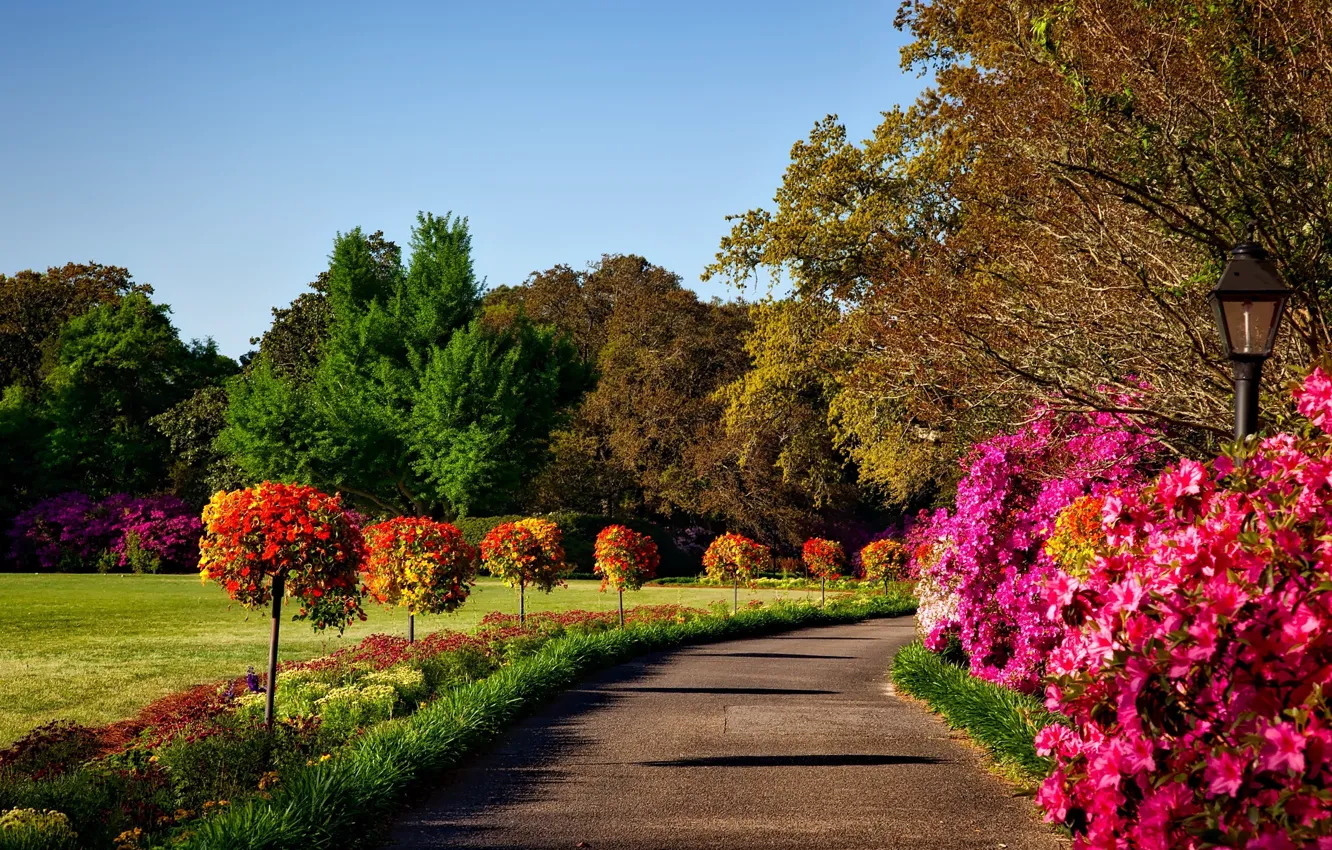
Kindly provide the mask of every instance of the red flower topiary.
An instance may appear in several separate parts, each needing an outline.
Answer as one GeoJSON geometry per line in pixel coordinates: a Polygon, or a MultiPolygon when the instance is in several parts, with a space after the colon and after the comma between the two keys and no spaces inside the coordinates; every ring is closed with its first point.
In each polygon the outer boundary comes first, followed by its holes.
{"type": "Polygon", "coordinates": [[[626,589],[639,590],[644,582],[654,576],[660,560],[656,545],[649,535],[639,533],[623,525],[612,525],[605,528],[598,534],[594,548],[595,561],[594,570],[602,579],[601,590],[605,591],[608,586],[615,588],[619,595],[620,621],[623,626],[623,594],[626,589]]]}
{"type": "Polygon", "coordinates": [[[772,566],[772,557],[768,548],[743,535],[727,532],[715,539],[706,550],[703,559],[706,574],[711,578],[722,581],[731,581],[735,590],[735,610],[738,610],[738,586],[741,581],[750,581],[761,571],[772,566]]]}
{"type": "Polygon", "coordinates": [[[479,566],[479,553],[454,525],[418,517],[399,517],[372,525],[364,531],[369,553],[363,567],[363,576],[367,592],[381,604],[406,606],[412,618],[418,613],[438,614],[454,611],[467,599],[479,566]]]}

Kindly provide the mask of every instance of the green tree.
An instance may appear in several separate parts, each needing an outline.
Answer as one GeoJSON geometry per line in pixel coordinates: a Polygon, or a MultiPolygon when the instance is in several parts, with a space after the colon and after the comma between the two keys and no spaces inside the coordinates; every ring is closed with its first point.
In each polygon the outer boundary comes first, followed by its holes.
{"type": "Polygon", "coordinates": [[[141,492],[161,487],[166,478],[168,442],[150,421],[200,388],[218,382],[238,369],[233,361],[218,353],[212,340],[184,344],[169,319],[169,307],[153,303],[142,293],[131,293],[114,303],[97,306],[66,324],[60,335],[52,372],[46,377],[42,414],[49,427],[39,459],[49,484],[99,494],[117,491],[141,492]]]}
{"type": "Polygon", "coordinates": [[[412,236],[410,264],[404,269],[396,246],[356,229],[336,238],[328,272],[321,276],[328,308],[327,336],[316,343],[278,346],[263,347],[251,371],[232,384],[228,423],[219,441],[253,477],[305,481],[329,490],[341,490],[377,512],[420,515],[464,513],[481,505],[510,505],[520,483],[543,459],[545,442],[556,411],[575,397],[581,384],[574,356],[549,333],[518,319],[499,324],[480,320],[481,286],[474,273],[466,220],[419,214],[412,236]],[[317,351],[315,366],[306,373],[301,359],[317,351]],[[297,352],[279,359],[277,350],[297,352]]]}
{"type": "Polygon", "coordinates": [[[151,294],[151,286],[134,283],[127,269],[93,263],[81,264],[70,263],[60,267],[52,267],[43,273],[27,270],[11,276],[0,274],[0,388],[16,383],[30,393],[36,392],[49,368],[60,333],[67,322],[98,305],[113,303],[129,293],[151,294]]]}

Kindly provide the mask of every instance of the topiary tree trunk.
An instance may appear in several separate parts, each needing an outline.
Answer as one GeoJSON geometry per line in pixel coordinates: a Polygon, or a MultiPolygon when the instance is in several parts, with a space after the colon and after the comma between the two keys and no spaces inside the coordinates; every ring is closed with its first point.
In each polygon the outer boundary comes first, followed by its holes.
{"type": "Polygon", "coordinates": [[[273,724],[277,669],[281,606],[285,588],[285,573],[280,571],[274,575],[272,583],[272,620],[267,678],[267,687],[265,709],[265,725],[271,730],[273,724]]]}

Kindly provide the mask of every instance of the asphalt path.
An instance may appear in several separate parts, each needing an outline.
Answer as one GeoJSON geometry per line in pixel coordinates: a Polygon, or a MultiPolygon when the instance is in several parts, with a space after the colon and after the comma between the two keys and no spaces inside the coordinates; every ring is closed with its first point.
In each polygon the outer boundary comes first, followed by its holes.
{"type": "Polygon", "coordinates": [[[885,676],[893,653],[915,636],[911,618],[820,628],[659,653],[601,672],[520,723],[493,748],[454,772],[395,823],[389,841],[396,848],[593,848],[599,850],[778,848],[1005,848],[1009,850],[1053,850],[1067,845],[1039,821],[1033,805],[983,769],[978,754],[918,705],[896,698],[885,676]]]}

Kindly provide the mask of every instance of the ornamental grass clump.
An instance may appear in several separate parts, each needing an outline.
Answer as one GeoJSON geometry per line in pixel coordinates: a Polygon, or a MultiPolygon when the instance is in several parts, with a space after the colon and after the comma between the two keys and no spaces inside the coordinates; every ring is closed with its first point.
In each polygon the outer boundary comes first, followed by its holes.
{"type": "Polygon", "coordinates": [[[289,594],[301,604],[294,620],[308,620],[317,631],[332,626],[340,631],[354,618],[364,619],[359,571],[367,551],[359,529],[344,513],[339,496],[330,496],[307,486],[265,482],[253,488],[215,494],[202,513],[206,532],[200,542],[201,575],[205,583],[210,577],[224,587],[231,598],[248,608],[261,608],[271,601],[273,614],[267,684],[265,722],[271,727],[277,668],[277,652],[282,598],[289,594]]]}
{"type": "Polygon", "coordinates": [[[483,563],[491,574],[519,590],[519,623],[525,622],[525,590],[529,585],[549,594],[556,586],[564,586],[564,576],[572,570],[565,560],[561,530],[557,524],[546,519],[531,518],[498,525],[482,539],[481,548],[483,563]]]}
{"type": "Polygon", "coordinates": [[[418,517],[399,517],[369,526],[364,532],[369,553],[362,568],[364,585],[369,595],[381,604],[405,606],[409,613],[409,643],[414,641],[415,614],[440,614],[454,611],[466,601],[478,570],[479,554],[454,525],[418,517]]]}
{"type": "Polygon", "coordinates": [[[741,581],[751,581],[759,572],[772,568],[772,556],[768,548],[743,535],[732,533],[726,533],[716,538],[704,553],[703,562],[707,577],[733,584],[733,613],[738,612],[738,586],[741,581]]]}
{"type": "Polygon", "coordinates": [[[660,560],[656,544],[648,535],[637,532],[622,525],[612,525],[603,529],[597,536],[594,548],[594,572],[602,578],[601,591],[614,586],[619,596],[619,627],[624,628],[624,593],[626,589],[634,591],[641,589],[644,583],[655,576],[660,560]]]}
{"type": "Polygon", "coordinates": [[[908,579],[907,560],[907,549],[902,542],[889,539],[882,539],[871,542],[861,549],[860,554],[861,573],[864,580],[869,582],[882,581],[885,593],[889,592],[889,582],[908,579]]]}
{"type": "Polygon", "coordinates": [[[1037,797],[1048,818],[1073,830],[1075,848],[1319,848],[1332,846],[1332,753],[1332,544],[1332,378],[1317,368],[1296,391],[1297,409],[1309,419],[1292,431],[1239,443],[1209,465],[1183,459],[1144,489],[1106,495],[1102,507],[1103,541],[1085,576],[1058,574],[1042,594],[1050,619],[1065,625],[1066,637],[1050,658],[1047,704],[1073,722],[1044,729],[1036,738],[1037,749],[1056,764],[1037,797]]]}
{"type": "Polygon", "coordinates": [[[828,580],[838,578],[846,563],[845,551],[841,543],[821,538],[810,538],[805,541],[802,548],[802,561],[811,575],[820,580],[821,598],[821,605],[826,606],[826,585],[828,580]]]}

